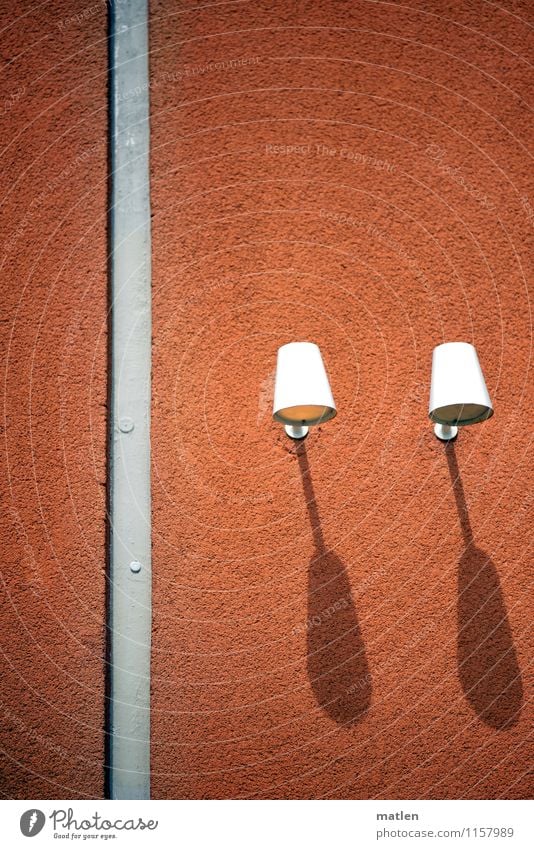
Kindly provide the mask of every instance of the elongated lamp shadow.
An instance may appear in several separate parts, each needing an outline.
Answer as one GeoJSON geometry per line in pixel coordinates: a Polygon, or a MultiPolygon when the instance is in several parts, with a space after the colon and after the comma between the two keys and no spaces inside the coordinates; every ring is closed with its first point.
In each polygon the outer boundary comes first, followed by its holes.
{"type": "Polygon", "coordinates": [[[507,729],[518,721],[523,701],[523,688],[521,675],[497,569],[487,553],[476,547],[474,540],[454,446],[450,443],[446,449],[446,456],[465,546],[459,561],[458,584],[458,625],[457,652],[459,676],[465,696],[481,720],[494,729],[507,729]]]}
{"type": "Polygon", "coordinates": [[[342,725],[355,724],[363,718],[371,703],[372,684],[363,640],[355,608],[345,565],[339,557],[326,549],[304,442],[297,447],[298,460],[315,547],[315,551],[309,564],[308,581],[307,662],[309,680],[316,699],[321,708],[336,722],[342,725]]]}

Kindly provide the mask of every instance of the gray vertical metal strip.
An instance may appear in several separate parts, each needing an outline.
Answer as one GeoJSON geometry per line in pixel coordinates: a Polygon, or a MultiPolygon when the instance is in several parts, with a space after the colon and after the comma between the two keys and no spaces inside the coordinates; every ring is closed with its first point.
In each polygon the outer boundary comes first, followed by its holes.
{"type": "Polygon", "coordinates": [[[109,469],[110,551],[108,625],[109,691],[108,721],[109,795],[116,799],[150,799],[150,653],[151,631],[151,543],[150,442],[151,311],[151,276],[149,156],[148,3],[144,0],[110,3],[110,112],[111,198],[110,221],[111,302],[111,363],[109,469]]]}

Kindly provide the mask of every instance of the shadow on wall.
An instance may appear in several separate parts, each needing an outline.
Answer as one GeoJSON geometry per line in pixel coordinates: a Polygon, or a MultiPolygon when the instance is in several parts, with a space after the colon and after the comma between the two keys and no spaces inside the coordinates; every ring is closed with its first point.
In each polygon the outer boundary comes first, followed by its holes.
{"type": "Polygon", "coordinates": [[[308,583],[307,660],[309,681],[319,706],[336,722],[342,725],[355,724],[363,718],[371,703],[372,684],[364,645],[352,596],[345,564],[331,551],[326,549],[314,492],[304,440],[297,447],[297,454],[304,492],[316,550],[309,564],[308,583]]]}
{"type": "Polygon", "coordinates": [[[466,697],[481,720],[494,729],[506,729],[518,721],[523,699],[522,680],[497,570],[489,555],[475,546],[454,446],[451,442],[445,449],[465,547],[459,561],[458,584],[458,636],[457,649],[459,678],[466,697]]]}

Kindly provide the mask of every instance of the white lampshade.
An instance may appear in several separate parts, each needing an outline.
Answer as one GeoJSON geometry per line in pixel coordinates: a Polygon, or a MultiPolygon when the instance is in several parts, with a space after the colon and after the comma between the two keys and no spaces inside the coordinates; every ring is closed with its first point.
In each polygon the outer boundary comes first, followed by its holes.
{"type": "Polygon", "coordinates": [[[295,342],[281,346],[278,351],[274,396],[273,418],[286,426],[289,435],[298,438],[306,435],[308,426],[328,421],[336,415],[336,410],[328,379],[319,348],[316,344],[307,342],[295,342]]]}
{"type": "MultiPolygon", "coordinates": [[[[493,410],[476,351],[473,345],[463,342],[451,342],[438,345],[433,351],[429,414],[430,419],[439,425],[454,429],[455,436],[457,426],[464,426],[484,421],[493,415],[493,410]]],[[[448,432],[436,428],[436,434],[441,438],[451,438],[448,432]]]]}

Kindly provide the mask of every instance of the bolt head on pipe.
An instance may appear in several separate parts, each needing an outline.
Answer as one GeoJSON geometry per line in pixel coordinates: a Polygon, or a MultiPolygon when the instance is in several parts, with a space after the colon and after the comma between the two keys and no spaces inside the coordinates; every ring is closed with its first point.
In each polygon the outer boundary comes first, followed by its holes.
{"type": "Polygon", "coordinates": [[[307,435],[309,427],[328,421],[336,415],[336,409],[328,378],[319,348],[316,344],[308,342],[293,342],[282,346],[278,350],[273,409],[273,419],[284,425],[287,435],[294,439],[302,439],[307,435]]]}
{"type": "Polygon", "coordinates": [[[452,342],[438,345],[433,351],[431,385],[429,407],[429,417],[435,423],[434,434],[443,441],[448,441],[456,437],[458,428],[487,420],[493,415],[493,410],[476,350],[473,345],[463,342],[452,342]]]}

